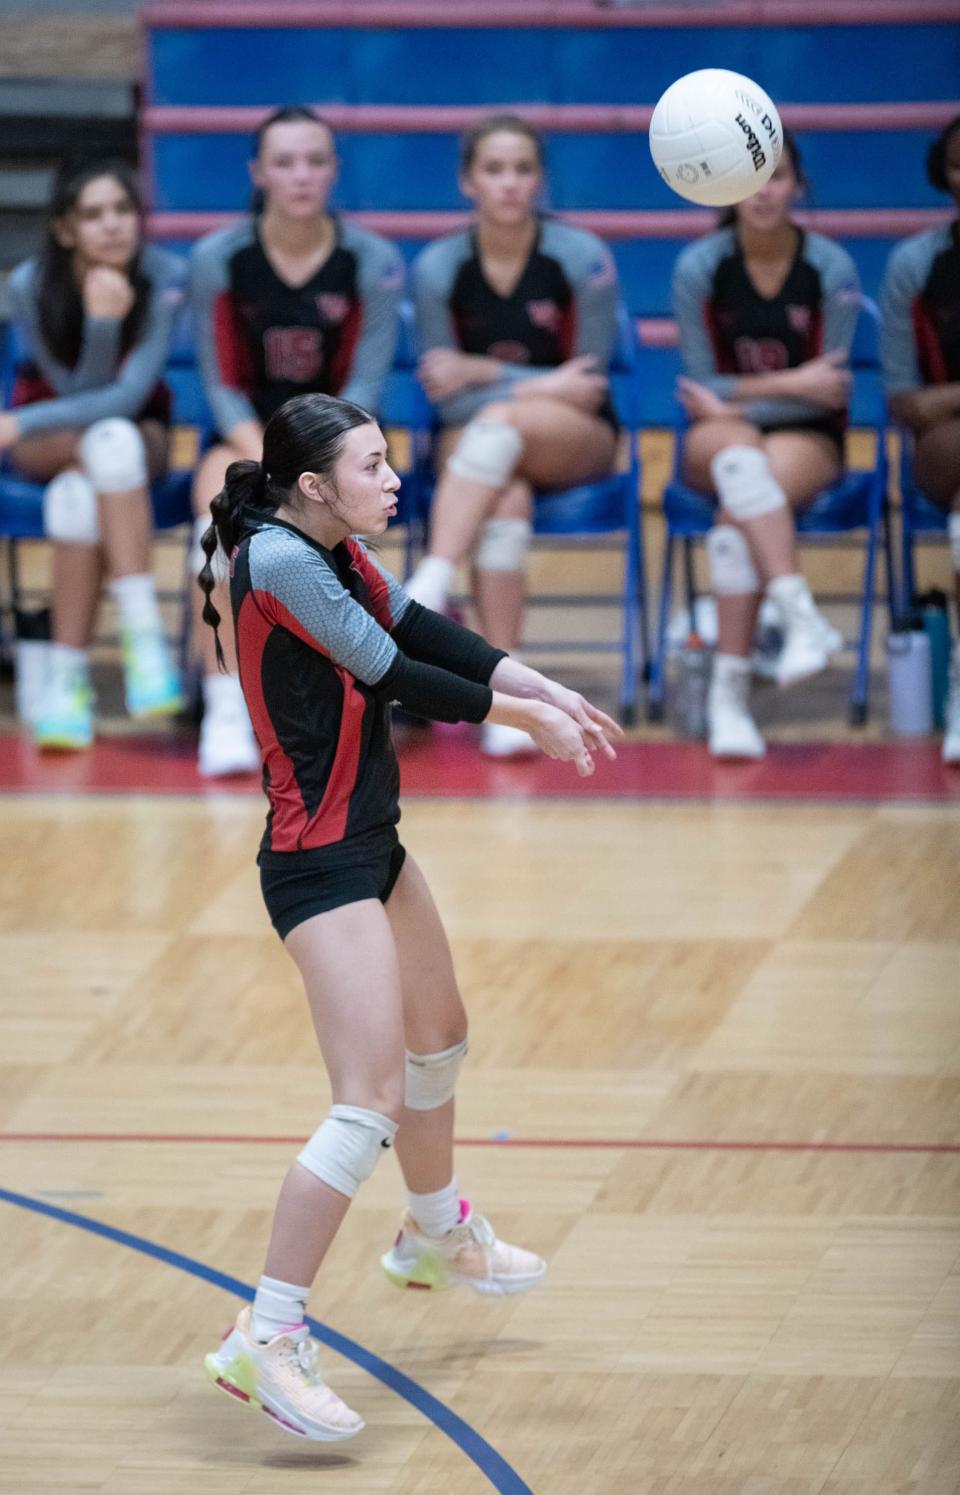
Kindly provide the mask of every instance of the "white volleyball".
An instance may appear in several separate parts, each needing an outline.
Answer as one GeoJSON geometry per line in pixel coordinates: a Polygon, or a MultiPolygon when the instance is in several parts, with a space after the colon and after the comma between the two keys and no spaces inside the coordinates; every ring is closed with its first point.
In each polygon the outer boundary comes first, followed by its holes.
{"type": "Polygon", "coordinates": [[[648,132],[652,157],[664,181],[681,197],[704,206],[724,207],[743,201],[764,185],[775,169],[782,151],[783,133],[778,111],[766,92],[746,76],[724,69],[703,69],[682,76],[665,91],[655,107],[648,132]]]}

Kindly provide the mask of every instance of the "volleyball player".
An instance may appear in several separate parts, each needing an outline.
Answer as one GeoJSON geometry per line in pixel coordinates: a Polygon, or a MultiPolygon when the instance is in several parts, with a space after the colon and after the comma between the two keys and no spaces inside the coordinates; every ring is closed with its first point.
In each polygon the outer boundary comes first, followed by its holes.
{"type": "MultiPolygon", "coordinates": [[[[593,234],[538,214],[536,202],[544,183],[544,148],[540,136],[523,118],[498,114],[483,120],[465,136],[461,160],[461,188],[477,210],[470,229],[430,244],[415,261],[413,273],[421,378],[439,413],[438,481],[432,509],[429,551],[410,580],[410,594],[436,611],[444,608],[456,565],[469,554],[473,564],[473,594],[482,633],[498,646],[513,651],[520,642],[534,490],[571,487],[610,472],[615,463],[617,424],[608,391],[607,369],[615,337],[617,279],[611,252],[593,234]]],[[[481,750],[496,756],[534,750],[530,736],[500,723],[488,722],[481,733],[481,750]]]]}
{"type": "Polygon", "coordinates": [[[422,873],[398,841],[398,771],[389,731],[390,702],[440,721],[499,721],[529,732],[541,750],[589,774],[620,728],[579,696],[517,662],[479,637],[414,602],[352,536],[382,534],[395,507],[398,479],[387,464],[385,440],[371,415],[351,402],[307,394],[285,404],[264,426],[262,460],[232,463],[203,541],[204,618],[217,628],[210,560],[219,548],[229,556],[240,679],[260,747],[269,811],[259,857],[262,891],[272,921],[301,974],[332,1088],[333,1108],[290,1168],[280,1192],[266,1264],[255,1299],[205,1366],[215,1384],[264,1410],[290,1432],[321,1441],[352,1437],[364,1424],[323,1382],[303,1315],[312,1282],[356,1191],[395,1142],[410,1204],[382,1267],[395,1284],[429,1290],[463,1284],[489,1296],[524,1291],[540,1280],[546,1264],[530,1251],[503,1243],[459,1192],[453,1169],[453,1095],[466,1044],[466,1020],[442,926],[422,873]]]}
{"type": "MultiPolygon", "coordinates": [[[[222,489],[225,470],[234,459],[259,459],[264,423],[289,397],[311,390],[345,396],[376,412],[395,346],[403,262],[389,242],[338,217],[328,205],[338,166],[334,139],[328,126],[308,107],[277,109],[263,122],[255,138],[251,173],[256,190],[254,211],[244,222],[201,239],[192,256],[192,290],[199,361],[220,439],[199,462],[194,491],[196,520],[195,573],[203,562],[198,539],[208,526],[211,500],[222,489]]],[[[231,625],[222,630],[229,673],[218,673],[209,634],[201,625],[198,607],[195,623],[196,652],[204,658],[204,709],[199,748],[199,771],[210,776],[254,769],[259,759],[237,676],[231,625]]]]}
{"type": "MultiPolygon", "coordinates": [[[[913,473],[920,488],[946,512],[958,612],[960,608],[960,217],[908,239],[895,248],[889,259],[882,290],[884,369],[891,413],[913,433],[913,473]]],[[[931,144],[927,160],[928,178],[934,188],[949,195],[960,206],[960,119],[957,115],[931,144]]],[[[954,647],[942,753],[945,764],[960,764],[960,642],[954,647]]]]}
{"type": "Polygon", "coordinates": [[[691,423],[684,440],[684,480],[718,499],[716,522],[707,539],[708,563],[718,610],[718,642],[708,700],[709,748],[716,757],[759,758],[766,748],[749,708],[752,651],[759,605],[764,594],[775,602],[783,619],[784,645],[777,663],[777,680],[784,687],[821,671],[844,641],[818,610],[799,566],[792,513],[841,476],[850,377],[846,365],[857,317],[858,274],[850,257],[837,243],[797,226],[790,211],[805,184],[797,142],[785,133],[783,157],[762,190],[727,213],[719,229],[684,249],[674,269],[673,294],[684,372],[677,391],[691,423]]]}
{"type": "Polygon", "coordinates": [[[181,708],[181,688],[163,634],[151,566],[152,513],[148,485],[167,465],[171,398],[162,378],[177,313],[183,301],[184,265],[173,255],[142,242],[141,202],[135,176],[124,162],[96,162],[81,166],[65,164],[57,174],[47,214],[45,241],[39,255],[18,265],[8,278],[12,313],[25,353],[13,388],[12,409],[0,415],[0,445],[25,475],[45,484],[42,518],[53,549],[52,639],[46,688],[33,736],[41,747],[77,750],[91,746],[94,732],[94,704],[88,657],[105,570],[119,614],[127,707],[134,716],[165,715],[181,708]]]}

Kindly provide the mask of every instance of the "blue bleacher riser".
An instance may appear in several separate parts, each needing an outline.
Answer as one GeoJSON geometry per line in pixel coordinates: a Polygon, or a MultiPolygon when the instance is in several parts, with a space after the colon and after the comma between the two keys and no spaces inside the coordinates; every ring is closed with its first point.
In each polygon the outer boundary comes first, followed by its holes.
{"type": "MultiPolygon", "coordinates": [[[[923,132],[895,130],[868,131],[805,131],[801,138],[804,165],[811,183],[811,202],[821,209],[844,209],[942,206],[942,198],[926,181],[924,161],[930,138],[923,132]]],[[[454,134],[392,134],[341,135],[338,144],[341,166],[337,198],[355,210],[462,210],[468,205],[457,187],[458,141],[454,134]]],[[[678,200],[654,170],[645,134],[552,133],[549,142],[550,202],[557,210],[675,210],[678,200]]],[[[154,143],[156,206],[159,211],[223,211],[238,208],[238,193],[246,179],[250,148],[245,134],[158,135],[154,143]]]]}
{"type": "Polygon", "coordinates": [[[893,26],[695,27],[583,29],[494,28],[202,28],[153,32],[149,39],[151,102],[158,104],[263,104],[329,101],[380,104],[490,104],[524,101],[560,103],[653,103],[669,82],[692,69],[707,66],[732,68],[757,79],[774,98],[796,102],[882,102],[953,98],[960,69],[960,28],[947,23],[893,26]]]}
{"type": "MultiPolygon", "coordinates": [[[[612,247],[618,267],[625,303],[636,317],[661,317],[669,314],[671,273],[677,256],[688,241],[669,238],[617,240],[612,247]]],[[[879,237],[840,239],[857,265],[864,291],[876,300],[888,256],[897,240],[879,237]]],[[[400,240],[397,245],[408,265],[424,245],[423,240],[400,240]]],[[[170,242],[167,248],[187,256],[192,246],[188,241],[170,242]]]]}

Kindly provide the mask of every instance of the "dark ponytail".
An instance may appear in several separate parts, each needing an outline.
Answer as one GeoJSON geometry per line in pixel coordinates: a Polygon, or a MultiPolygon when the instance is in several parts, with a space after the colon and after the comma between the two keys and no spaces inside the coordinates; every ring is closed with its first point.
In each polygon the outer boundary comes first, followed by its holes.
{"type": "Polygon", "coordinates": [[[301,474],[308,471],[326,477],[335,497],[337,492],[333,472],[349,429],[375,422],[376,417],[352,402],[317,393],[297,396],[285,403],[268,421],[263,434],[263,461],[242,460],[234,462],[227,469],[223,488],[211,504],[212,521],[200,541],[206,559],[197,581],[205,597],[202,618],[214,630],[218,666],[226,669],[218,632],[221,616],[210,598],[217,580],[212,563],[218,547],[228,559],[237,545],[258,519],[273,515],[282,504],[297,509],[297,484],[301,474]]]}

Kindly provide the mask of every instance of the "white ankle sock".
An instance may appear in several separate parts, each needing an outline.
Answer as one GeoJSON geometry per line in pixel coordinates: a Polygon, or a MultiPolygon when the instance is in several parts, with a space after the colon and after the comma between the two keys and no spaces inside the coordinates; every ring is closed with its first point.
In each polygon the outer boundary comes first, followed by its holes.
{"type": "Polygon", "coordinates": [[[162,622],[157,602],[154,580],[151,574],[133,574],[112,579],[110,589],[118,609],[122,626],[132,630],[161,630],[162,622]]]}
{"type": "Polygon", "coordinates": [[[261,1343],[265,1343],[285,1330],[296,1329],[303,1325],[310,1288],[294,1285],[263,1275],[259,1282],[251,1314],[251,1333],[254,1339],[261,1343]]]}
{"type": "Polygon", "coordinates": [[[721,679],[733,676],[750,674],[751,668],[751,661],[746,658],[726,653],[717,652],[714,656],[713,663],[713,678],[721,679]]]}
{"type": "Polygon", "coordinates": [[[76,671],[81,671],[85,674],[89,674],[89,651],[83,649],[56,643],[50,643],[47,659],[48,680],[51,684],[68,682],[76,671]]]}
{"type": "Polygon", "coordinates": [[[217,673],[205,676],[203,682],[204,711],[212,716],[221,711],[231,716],[241,711],[246,715],[246,708],[238,675],[217,673]]]}
{"type": "Polygon", "coordinates": [[[783,606],[788,606],[795,600],[803,596],[809,595],[809,586],[804,576],[798,573],[775,577],[768,583],[766,591],[771,600],[783,606]]]}
{"type": "Polygon", "coordinates": [[[460,1194],[455,1176],[448,1185],[437,1191],[425,1194],[408,1193],[410,1213],[422,1232],[429,1237],[438,1238],[446,1234],[458,1224],[460,1219],[460,1194]]]}
{"type": "Polygon", "coordinates": [[[455,571],[454,563],[442,557],[428,555],[421,560],[406,587],[408,594],[423,605],[435,611],[442,611],[446,604],[448,595],[455,571]]]}

